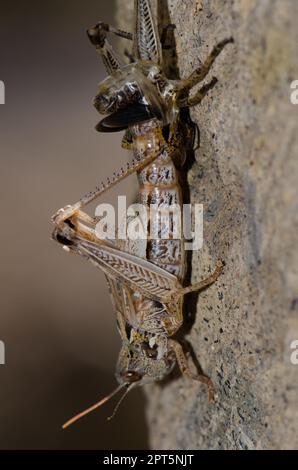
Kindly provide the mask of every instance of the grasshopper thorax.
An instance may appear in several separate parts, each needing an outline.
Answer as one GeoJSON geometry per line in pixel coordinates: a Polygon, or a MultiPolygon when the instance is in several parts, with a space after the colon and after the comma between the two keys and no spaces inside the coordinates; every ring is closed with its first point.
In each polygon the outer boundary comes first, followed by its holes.
{"type": "Polygon", "coordinates": [[[99,92],[95,98],[94,104],[99,113],[108,116],[98,124],[97,130],[101,132],[114,132],[126,129],[132,125],[144,122],[153,119],[157,119],[160,123],[162,127],[168,124],[172,121],[176,111],[173,98],[176,85],[165,77],[160,67],[150,62],[136,62],[136,63],[125,66],[120,69],[100,83],[99,88],[99,92]]]}

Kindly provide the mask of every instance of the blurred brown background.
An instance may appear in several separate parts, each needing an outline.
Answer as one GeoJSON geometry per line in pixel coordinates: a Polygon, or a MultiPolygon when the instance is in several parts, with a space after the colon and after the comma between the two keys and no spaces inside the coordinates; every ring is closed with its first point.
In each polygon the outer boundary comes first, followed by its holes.
{"type": "MultiPolygon", "coordinates": [[[[126,400],[113,422],[106,421],[116,401],[101,409],[66,432],[61,431],[61,423],[109,392],[115,386],[114,369],[120,345],[113,311],[103,275],[82,259],[65,254],[59,246],[51,241],[51,215],[60,207],[73,202],[125,162],[127,155],[120,147],[121,135],[98,135],[94,129],[99,117],[91,104],[99,82],[105,75],[99,59],[87,39],[85,29],[100,20],[113,23],[114,2],[110,0],[91,0],[84,2],[65,0],[46,2],[29,1],[1,2],[0,31],[0,79],[6,84],[6,104],[0,106],[1,172],[1,299],[0,338],[6,345],[6,366],[0,366],[0,449],[135,449],[147,447],[147,435],[144,414],[145,400],[141,390],[134,391],[126,400]]],[[[115,194],[133,194],[135,182],[133,178],[112,192],[104,201],[115,201],[115,194]]]]}

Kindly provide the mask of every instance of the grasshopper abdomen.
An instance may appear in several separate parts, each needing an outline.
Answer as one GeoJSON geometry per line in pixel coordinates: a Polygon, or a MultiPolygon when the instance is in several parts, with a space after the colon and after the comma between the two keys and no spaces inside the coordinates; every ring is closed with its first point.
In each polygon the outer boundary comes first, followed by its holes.
{"type": "Polygon", "coordinates": [[[142,125],[134,126],[131,131],[133,138],[134,151],[138,154],[142,153],[145,156],[161,153],[153,162],[138,172],[139,192],[139,202],[147,208],[148,214],[147,241],[146,258],[177,277],[181,281],[183,281],[185,270],[185,257],[182,224],[182,215],[183,197],[179,179],[179,174],[176,168],[171,155],[172,150],[165,140],[160,125],[153,120],[142,125]]]}

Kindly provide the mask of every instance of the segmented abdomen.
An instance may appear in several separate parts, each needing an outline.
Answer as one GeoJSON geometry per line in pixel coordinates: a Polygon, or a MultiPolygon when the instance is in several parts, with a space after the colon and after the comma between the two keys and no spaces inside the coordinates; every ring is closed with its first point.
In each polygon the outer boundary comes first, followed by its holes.
{"type": "Polygon", "coordinates": [[[138,173],[139,187],[139,202],[147,208],[148,222],[147,232],[148,236],[146,254],[147,260],[158,265],[169,272],[175,275],[182,281],[185,273],[185,259],[182,223],[183,219],[182,214],[182,208],[183,204],[182,193],[179,181],[179,175],[171,157],[171,151],[164,138],[161,129],[156,127],[153,122],[134,127],[134,140],[135,154],[144,156],[160,154],[153,162],[138,173]]]}

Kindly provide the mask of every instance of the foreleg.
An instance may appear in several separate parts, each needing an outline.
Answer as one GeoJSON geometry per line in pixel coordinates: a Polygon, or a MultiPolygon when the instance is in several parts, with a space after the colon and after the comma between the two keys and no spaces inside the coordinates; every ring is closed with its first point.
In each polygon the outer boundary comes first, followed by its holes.
{"type": "Polygon", "coordinates": [[[207,385],[208,391],[209,401],[212,402],[214,401],[214,386],[212,380],[204,374],[194,374],[190,369],[184,352],[181,344],[174,340],[169,340],[169,344],[170,348],[174,351],[179,367],[183,375],[193,380],[195,380],[207,385]]]}

